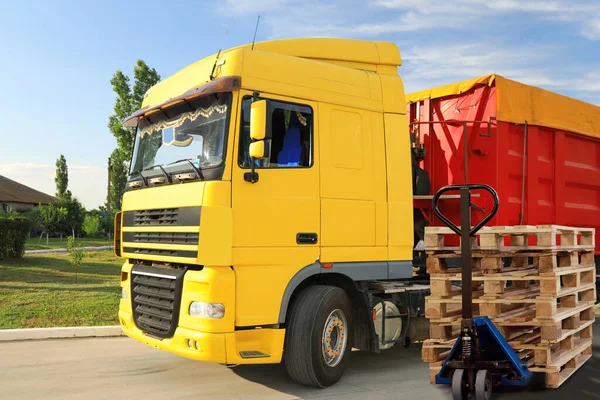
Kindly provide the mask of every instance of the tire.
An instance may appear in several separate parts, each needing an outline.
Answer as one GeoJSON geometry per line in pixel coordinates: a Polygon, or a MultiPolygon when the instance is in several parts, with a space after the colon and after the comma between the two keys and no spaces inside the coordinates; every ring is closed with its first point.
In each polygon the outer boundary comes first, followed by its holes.
{"type": "Polygon", "coordinates": [[[289,316],[284,349],[284,363],[289,377],[295,382],[303,385],[321,388],[330,386],[337,382],[342,376],[346,367],[352,346],[352,309],[350,300],[344,291],[337,287],[317,285],[308,287],[302,291],[292,306],[289,316]],[[334,342],[338,350],[326,346],[333,346],[334,342]]]}
{"type": "Polygon", "coordinates": [[[452,379],[452,394],[453,400],[466,400],[469,395],[469,389],[467,383],[467,374],[465,370],[461,369],[456,369],[453,374],[452,379]]]}
{"type": "Polygon", "coordinates": [[[475,382],[475,400],[490,400],[492,392],[492,380],[491,373],[487,370],[479,370],[476,375],[475,382]]]}

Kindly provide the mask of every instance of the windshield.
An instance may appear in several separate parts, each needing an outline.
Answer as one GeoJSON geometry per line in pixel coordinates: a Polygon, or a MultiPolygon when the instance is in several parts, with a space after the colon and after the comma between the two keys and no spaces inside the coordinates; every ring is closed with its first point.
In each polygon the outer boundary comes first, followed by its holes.
{"type": "Polygon", "coordinates": [[[230,94],[218,94],[196,99],[190,103],[181,104],[167,110],[160,115],[152,114],[139,122],[135,142],[130,172],[132,173],[180,162],[188,168],[193,168],[186,160],[191,161],[195,167],[202,169],[217,167],[223,163],[223,158],[230,94]]]}

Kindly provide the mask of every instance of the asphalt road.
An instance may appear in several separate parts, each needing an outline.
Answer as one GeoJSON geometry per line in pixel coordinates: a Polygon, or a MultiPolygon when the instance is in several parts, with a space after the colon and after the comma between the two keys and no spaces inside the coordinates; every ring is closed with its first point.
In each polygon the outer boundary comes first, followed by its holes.
{"type": "MultiPolygon", "coordinates": [[[[32,341],[0,343],[0,399],[159,399],[163,400],[186,399],[340,399],[451,399],[449,388],[428,384],[428,366],[420,360],[420,347],[415,346],[407,350],[398,346],[383,354],[353,352],[350,367],[340,382],[333,387],[321,390],[299,386],[288,381],[283,365],[257,366],[241,366],[231,369],[218,365],[196,362],[145,346],[127,338],[105,338],[32,341]]],[[[558,390],[495,392],[493,399],[545,399],[600,399],[600,348],[595,348],[595,356],[558,390]]],[[[600,338],[600,325],[595,329],[596,343],[600,338]]]]}

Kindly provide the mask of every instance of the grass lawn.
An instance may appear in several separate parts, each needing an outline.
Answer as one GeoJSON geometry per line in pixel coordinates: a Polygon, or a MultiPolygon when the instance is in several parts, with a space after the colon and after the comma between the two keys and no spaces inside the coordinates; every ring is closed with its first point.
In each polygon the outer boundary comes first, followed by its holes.
{"type": "MultiPolygon", "coordinates": [[[[67,248],[67,238],[63,237],[62,241],[57,237],[49,238],[49,242],[50,243],[46,244],[46,240],[45,235],[40,241],[38,237],[33,237],[27,240],[25,246],[26,250],[52,249],[57,248],[67,248]]],[[[76,241],[78,243],[82,246],[102,246],[113,245],[113,239],[109,240],[105,238],[88,238],[84,237],[82,238],[77,238],[76,241]]]]}
{"type": "Polygon", "coordinates": [[[71,326],[118,325],[117,311],[121,292],[120,285],[120,270],[122,259],[115,257],[110,250],[95,252],[85,252],[85,257],[79,269],[76,282],[74,266],[69,263],[67,254],[50,254],[26,255],[22,260],[0,261],[0,329],[21,328],[71,326]]]}

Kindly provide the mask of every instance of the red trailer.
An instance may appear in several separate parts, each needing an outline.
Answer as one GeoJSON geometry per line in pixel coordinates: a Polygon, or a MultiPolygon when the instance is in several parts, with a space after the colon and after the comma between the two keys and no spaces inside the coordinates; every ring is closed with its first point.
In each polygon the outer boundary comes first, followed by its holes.
{"type": "MultiPolygon", "coordinates": [[[[460,183],[486,183],[495,188],[500,196],[500,210],[490,225],[531,225],[552,224],[600,228],[600,107],[507,79],[497,75],[490,75],[412,94],[406,97],[412,132],[415,137],[415,146],[424,148],[424,155],[418,159],[418,165],[429,174],[432,194],[446,184],[460,183]]],[[[422,209],[431,225],[440,225],[431,212],[429,200],[415,200],[415,206],[422,209]]],[[[458,201],[446,200],[444,206],[446,215],[454,215],[453,221],[458,221],[458,201]]],[[[489,199],[474,199],[481,206],[490,208],[489,199]]],[[[596,246],[600,251],[599,234],[596,238],[596,246]]]]}

